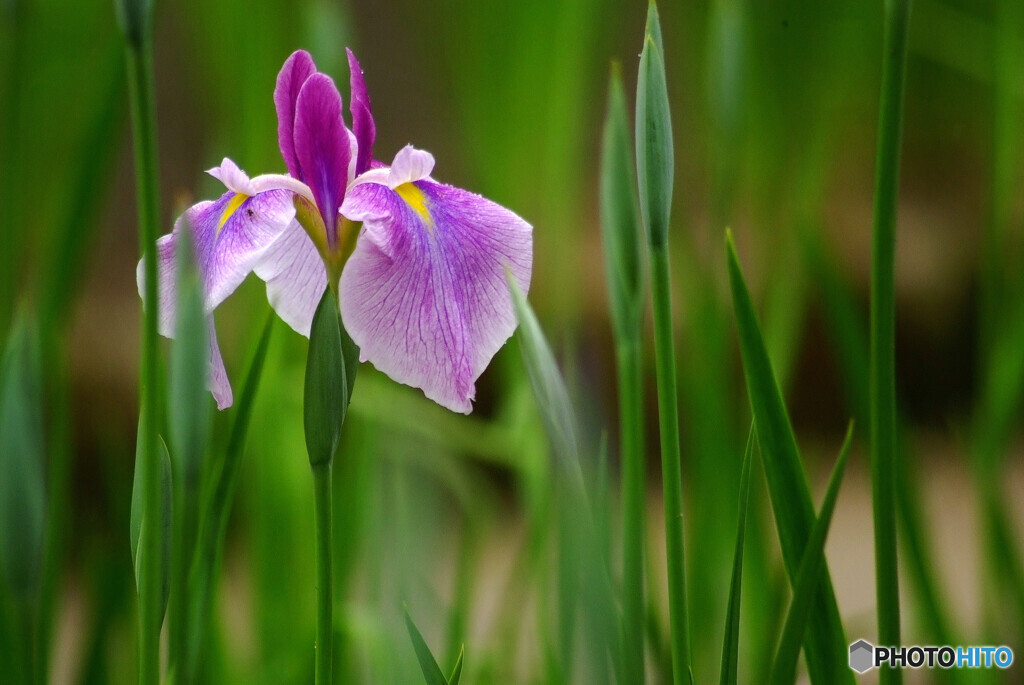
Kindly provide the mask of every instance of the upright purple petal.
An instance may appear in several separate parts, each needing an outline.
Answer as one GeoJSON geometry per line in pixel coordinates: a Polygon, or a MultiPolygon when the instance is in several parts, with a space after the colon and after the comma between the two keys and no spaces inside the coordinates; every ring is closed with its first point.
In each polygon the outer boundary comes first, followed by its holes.
{"type": "Polygon", "coordinates": [[[493,356],[515,330],[516,319],[504,276],[506,265],[524,290],[528,289],[532,266],[532,228],[509,210],[467,191],[425,180],[391,189],[384,185],[369,183],[352,187],[342,212],[351,219],[364,221],[364,229],[340,280],[340,305],[344,324],[366,360],[395,380],[422,389],[427,397],[454,411],[470,413],[477,380],[493,356]]]}
{"type": "Polygon", "coordinates": [[[296,103],[301,89],[306,80],[317,71],[311,55],[303,49],[293,52],[285,62],[277,78],[274,99],[278,120],[279,147],[289,172],[293,177],[303,180],[295,149],[294,134],[296,111],[296,103]]]}
{"type": "Polygon", "coordinates": [[[329,246],[334,247],[337,243],[337,223],[338,211],[343,201],[348,181],[351,152],[349,134],[342,119],[342,104],[341,97],[333,81],[325,75],[317,73],[308,78],[300,91],[296,106],[295,129],[295,151],[304,182],[311,188],[326,226],[329,246]]]}
{"type": "Polygon", "coordinates": [[[351,50],[346,48],[350,72],[350,110],[352,117],[353,131],[357,140],[358,148],[355,170],[355,174],[358,175],[369,169],[372,156],[372,148],[375,141],[376,131],[371,109],[371,104],[361,68],[355,56],[351,50]]]}
{"type": "Polygon", "coordinates": [[[255,273],[266,282],[268,300],[277,314],[297,332],[308,337],[314,312],[327,285],[325,266],[317,249],[297,221],[292,221],[290,225],[262,256],[254,268],[255,273]]]}

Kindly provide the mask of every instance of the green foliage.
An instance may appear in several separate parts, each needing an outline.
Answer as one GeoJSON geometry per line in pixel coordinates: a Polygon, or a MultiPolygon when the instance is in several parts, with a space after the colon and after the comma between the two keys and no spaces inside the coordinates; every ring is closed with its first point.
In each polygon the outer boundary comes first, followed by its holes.
{"type": "Polygon", "coordinates": [[[307,358],[304,409],[304,425],[307,449],[311,466],[331,463],[338,445],[354,381],[354,373],[351,383],[348,379],[346,362],[353,358],[351,342],[343,348],[342,326],[335,293],[330,289],[326,289],[316,310],[311,327],[309,349],[307,358]]]}
{"type": "MultiPolygon", "coordinates": [[[[786,407],[776,382],[731,236],[726,234],[727,259],[735,313],[749,397],[765,467],[766,476],[784,561],[791,584],[795,585],[800,563],[815,520],[806,476],[786,407]]],[[[845,659],[846,641],[826,564],[821,571],[821,580],[816,586],[804,647],[812,682],[850,682],[852,676],[845,659]]]]}
{"type": "Polygon", "coordinates": [[[671,120],[660,27],[656,5],[651,2],[646,35],[641,57],[637,86],[636,113],[636,152],[641,211],[649,243],[653,246],[664,246],[667,242],[674,181],[674,152],[671,120]]]}
{"type": "Polygon", "coordinates": [[[450,677],[446,678],[437,663],[432,653],[418,629],[415,625],[406,609],[404,615],[406,628],[413,645],[422,674],[427,685],[456,685],[460,682],[463,662],[464,647],[460,649],[459,654],[450,677]]]}
{"type": "Polygon", "coordinates": [[[157,621],[162,623],[170,589],[170,567],[172,536],[173,498],[172,489],[172,467],[167,447],[162,438],[158,438],[158,455],[160,494],[159,502],[150,502],[145,484],[149,462],[144,455],[145,418],[147,414],[143,410],[140,414],[131,502],[131,515],[129,523],[129,534],[137,588],[141,590],[143,569],[152,568],[157,572],[159,580],[158,612],[157,621]],[[153,528],[144,527],[152,505],[159,508],[159,525],[153,528]],[[150,547],[143,542],[147,530],[156,530],[158,543],[150,547]],[[158,553],[158,561],[149,567],[144,557],[148,549],[155,549],[158,553]]]}
{"type": "Polygon", "coordinates": [[[749,498],[749,483],[750,469],[754,448],[756,432],[752,424],[744,455],[740,478],[738,517],[736,540],[728,602],[723,645],[720,680],[721,685],[735,685],[738,681],[739,637],[743,566],[744,541],[747,525],[747,509],[749,498]]]}
{"type": "Polygon", "coordinates": [[[793,597],[788,611],[771,673],[771,682],[777,685],[794,682],[796,678],[796,669],[801,643],[805,634],[816,587],[821,577],[820,570],[825,562],[824,548],[853,438],[853,426],[851,422],[830,479],[824,500],[807,542],[793,586],[793,597]]]}
{"type": "Polygon", "coordinates": [[[21,603],[35,603],[43,551],[44,535],[44,514],[46,507],[44,471],[46,448],[44,433],[42,372],[38,339],[33,323],[23,314],[17,321],[5,346],[0,371],[0,568],[6,593],[21,603]]]}

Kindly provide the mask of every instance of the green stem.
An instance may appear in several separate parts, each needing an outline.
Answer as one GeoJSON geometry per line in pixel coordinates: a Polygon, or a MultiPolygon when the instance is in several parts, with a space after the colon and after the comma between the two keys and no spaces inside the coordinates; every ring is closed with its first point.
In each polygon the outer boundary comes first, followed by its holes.
{"type": "MultiPolygon", "coordinates": [[[[885,37],[877,151],[871,282],[871,365],[870,370],[872,477],[879,643],[888,646],[901,644],[895,509],[896,441],[894,324],[895,320],[894,270],[896,210],[898,195],[903,102],[910,0],[885,0],[885,37]]],[[[902,682],[901,671],[893,669],[882,669],[879,681],[884,684],[902,682]]]]}
{"type": "Polygon", "coordinates": [[[680,685],[690,682],[690,657],[684,562],[683,502],[681,485],[680,442],[678,420],[678,402],[671,295],[669,258],[665,243],[651,245],[650,262],[651,269],[657,386],[658,396],[667,561],[671,642],[674,683],[680,685]]]}
{"type": "Polygon", "coordinates": [[[623,622],[623,683],[644,684],[644,634],[645,616],[643,568],[645,528],[645,469],[643,427],[643,384],[641,346],[638,340],[620,342],[617,349],[619,405],[621,433],[621,466],[623,521],[623,579],[622,600],[623,622]]]}
{"type": "Polygon", "coordinates": [[[332,682],[333,608],[332,559],[332,461],[313,466],[316,550],[317,592],[317,614],[315,668],[315,685],[327,685],[332,682]]]}
{"type": "Polygon", "coordinates": [[[144,489],[148,512],[143,519],[141,564],[139,642],[139,666],[140,684],[151,685],[159,684],[159,641],[161,618],[160,528],[159,503],[161,499],[160,469],[157,436],[160,424],[160,389],[157,328],[158,312],[156,253],[155,246],[159,222],[159,208],[155,108],[151,43],[148,39],[126,45],[131,111],[134,139],[140,248],[144,261],[145,282],[144,313],[141,358],[141,378],[142,410],[148,414],[141,424],[147,427],[143,442],[144,448],[141,458],[145,459],[144,489]]]}

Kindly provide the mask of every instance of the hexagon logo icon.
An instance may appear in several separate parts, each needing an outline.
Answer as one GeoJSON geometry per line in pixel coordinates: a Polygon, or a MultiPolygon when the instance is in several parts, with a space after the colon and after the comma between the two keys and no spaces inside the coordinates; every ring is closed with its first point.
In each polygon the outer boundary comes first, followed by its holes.
{"type": "Polygon", "coordinates": [[[849,650],[849,664],[850,668],[861,674],[873,668],[873,645],[862,639],[850,645],[849,650]]]}

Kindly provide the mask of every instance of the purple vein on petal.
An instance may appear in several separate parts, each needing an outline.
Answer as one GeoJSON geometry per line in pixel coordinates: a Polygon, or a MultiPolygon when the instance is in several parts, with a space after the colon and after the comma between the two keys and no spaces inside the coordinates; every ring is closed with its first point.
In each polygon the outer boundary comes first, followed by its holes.
{"type": "Polygon", "coordinates": [[[326,226],[329,245],[333,248],[337,243],[337,223],[338,211],[344,199],[351,156],[350,140],[342,118],[342,104],[341,97],[332,79],[324,74],[316,73],[309,77],[303,85],[297,100],[294,135],[295,151],[304,180],[311,188],[326,226]]]}
{"type": "Polygon", "coordinates": [[[295,149],[294,134],[297,101],[300,90],[307,79],[317,71],[312,58],[309,53],[303,50],[297,50],[286,60],[278,75],[274,95],[274,99],[278,120],[278,129],[279,147],[289,172],[293,177],[303,180],[295,149]]]}
{"type": "Polygon", "coordinates": [[[377,183],[352,187],[345,214],[366,216],[363,232],[340,280],[340,305],[345,326],[365,358],[396,381],[421,388],[427,397],[454,411],[470,413],[477,378],[517,326],[504,277],[506,265],[524,290],[530,285],[532,240],[530,225],[503,207],[466,191],[429,181],[412,183],[429,218],[401,194],[377,183]]]}
{"type": "Polygon", "coordinates": [[[375,141],[375,125],[372,115],[371,104],[360,64],[351,50],[346,48],[350,72],[350,110],[352,117],[353,131],[357,140],[358,148],[355,173],[358,175],[369,169],[372,156],[372,148],[375,141]]]}

